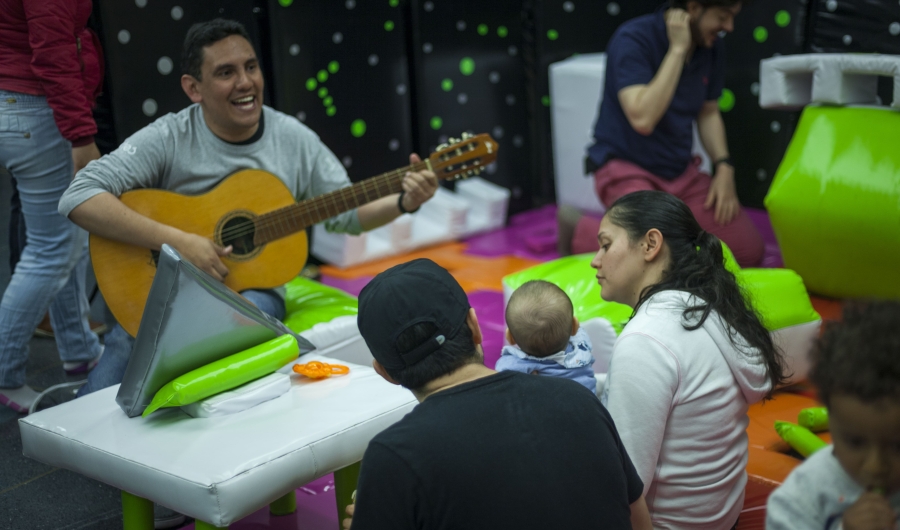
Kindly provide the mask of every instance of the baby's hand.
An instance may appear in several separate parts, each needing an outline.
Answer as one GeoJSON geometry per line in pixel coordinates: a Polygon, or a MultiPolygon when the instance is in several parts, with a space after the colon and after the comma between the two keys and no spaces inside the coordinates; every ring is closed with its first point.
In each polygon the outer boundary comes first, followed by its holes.
{"type": "Polygon", "coordinates": [[[895,515],[884,495],[872,492],[866,492],[843,514],[842,525],[844,530],[895,530],[895,515]]]}

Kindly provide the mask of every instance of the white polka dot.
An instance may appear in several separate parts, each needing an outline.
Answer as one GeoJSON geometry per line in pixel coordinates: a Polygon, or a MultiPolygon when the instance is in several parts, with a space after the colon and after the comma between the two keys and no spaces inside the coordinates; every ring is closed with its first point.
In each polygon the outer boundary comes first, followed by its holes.
{"type": "Polygon", "coordinates": [[[506,96],[505,100],[507,104],[507,105],[511,106],[515,105],[516,101],[516,97],[512,94],[510,94],[506,96]]]}
{"type": "Polygon", "coordinates": [[[761,168],[757,170],[756,174],[756,178],[760,181],[764,181],[766,179],[767,175],[767,174],[766,170],[761,168]]]}
{"type": "Polygon", "coordinates": [[[147,98],[142,104],[142,109],[143,113],[147,116],[154,116],[158,110],[158,106],[156,101],[151,98],[147,98]]]}
{"type": "Polygon", "coordinates": [[[517,199],[521,197],[523,192],[522,188],[519,186],[515,186],[511,189],[511,193],[512,197],[517,199]]]}
{"type": "Polygon", "coordinates": [[[375,66],[377,65],[379,61],[379,57],[375,54],[371,54],[368,58],[367,63],[371,66],[375,66]]]}
{"type": "Polygon", "coordinates": [[[170,14],[173,19],[177,21],[182,19],[184,13],[183,9],[179,6],[175,6],[171,9],[170,14]]]}
{"type": "Polygon", "coordinates": [[[429,1],[426,1],[423,6],[423,8],[426,12],[430,12],[434,10],[434,6],[433,2],[429,1]]]}
{"type": "Polygon", "coordinates": [[[389,150],[393,151],[397,151],[399,149],[400,143],[398,139],[391,139],[388,145],[389,150]]]}
{"type": "Polygon", "coordinates": [[[486,166],[486,171],[487,173],[492,175],[496,173],[497,171],[497,166],[496,162],[492,162],[492,163],[486,166]]]}
{"type": "Polygon", "coordinates": [[[346,0],[345,5],[345,7],[349,10],[353,10],[356,6],[356,1],[354,0],[346,0]]]}
{"type": "Polygon", "coordinates": [[[755,82],[751,84],[750,89],[751,93],[755,96],[758,96],[760,91],[760,84],[757,82],[755,82]]]}
{"type": "Polygon", "coordinates": [[[522,147],[524,143],[524,138],[520,135],[515,135],[513,138],[513,143],[515,147],[522,147]]]}
{"type": "Polygon", "coordinates": [[[607,11],[609,15],[614,16],[618,15],[620,13],[621,9],[618,3],[614,2],[610,2],[607,6],[607,11]]]}
{"type": "Polygon", "coordinates": [[[352,165],[353,161],[351,157],[349,156],[345,156],[342,160],[342,164],[343,164],[345,168],[350,168],[352,165]]]}
{"type": "Polygon", "coordinates": [[[400,84],[396,86],[396,93],[399,95],[405,95],[407,91],[407,88],[405,84],[400,84]]]}
{"type": "Polygon", "coordinates": [[[423,48],[423,52],[427,54],[432,52],[433,50],[433,46],[431,43],[427,42],[423,43],[422,50],[423,48]]]}
{"type": "Polygon", "coordinates": [[[496,139],[500,139],[504,136],[504,131],[503,127],[499,126],[495,126],[492,130],[492,136],[496,139]]]}
{"type": "Polygon", "coordinates": [[[900,22],[894,22],[890,24],[889,28],[889,32],[892,36],[896,36],[900,35],[900,22]]]}
{"type": "Polygon", "coordinates": [[[848,34],[843,36],[842,41],[844,45],[850,45],[852,42],[853,41],[852,36],[851,36],[848,34]]]}
{"type": "Polygon", "coordinates": [[[778,121],[775,121],[771,122],[770,127],[771,131],[775,133],[779,132],[781,129],[781,125],[778,121]]]}
{"type": "Polygon", "coordinates": [[[147,0],[135,0],[135,3],[137,7],[142,8],[146,7],[147,3],[147,0]]]}
{"type": "Polygon", "coordinates": [[[500,80],[500,75],[498,72],[494,71],[489,73],[489,80],[490,82],[495,84],[499,82],[500,80]]]}
{"type": "Polygon", "coordinates": [[[129,31],[124,29],[119,31],[117,35],[118,41],[122,44],[127,44],[130,40],[131,36],[129,31]]]}
{"type": "Polygon", "coordinates": [[[573,2],[569,1],[567,1],[563,3],[563,10],[569,13],[573,12],[575,7],[573,2]]]}
{"type": "Polygon", "coordinates": [[[306,118],[307,117],[305,112],[304,111],[300,111],[295,115],[298,120],[302,122],[305,122],[306,118]]]}
{"type": "Polygon", "coordinates": [[[438,142],[439,144],[448,143],[449,138],[448,137],[446,134],[443,134],[438,137],[438,142]]]}
{"type": "Polygon", "coordinates": [[[461,20],[456,23],[456,27],[458,31],[464,31],[466,28],[466,22],[461,20]]]}
{"type": "Polygon", "coordinates": [[[344,38],[342,33],[340,32],[335,32],[332,37],[333,43],[338,44],[342,42],[344,38]]]}
{"type": "Polygon", "coordinates": [[[167,75],[171,73],[173,69],[174,65],[172,59],[166,56],[162,56],[157,63],[157,68],[160,74],[167,75]]]}
{"type": "Polygon", "coordinates": [[[826,9],[831,12],[833,12],[837,9],[837,5],[838,5],[836,0],[828,0],[826,3],[826,9]]]}
{"type": "Polygon", "coordinates": [[[293,44],[289,47],[289,51],[290,55],[295,56],[299,54],[300,50],[300,46],[297,44],[293,44]]]}
{"type": "Polygon", "coordinates": [[[458,103],[462,105],[466,104],[468,100],[468,97],[466,93],[462,93],[458,94],[457,99],[458,103]]]}
{"type": "Polygon", "coordinates": [[[518,50],[516,46],[512,45],[508,47],[508,54],[511,56],[516,56],[518,52],[518,50]]]}

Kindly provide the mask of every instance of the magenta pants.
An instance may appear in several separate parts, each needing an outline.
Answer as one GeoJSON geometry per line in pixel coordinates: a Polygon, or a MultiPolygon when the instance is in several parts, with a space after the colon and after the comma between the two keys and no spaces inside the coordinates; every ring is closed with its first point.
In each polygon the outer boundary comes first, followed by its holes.
{"type": "MultiPolygon", "coordinates": [[[[710,188],[711,176],[699,170],[700,158],[696,157],[684,173],[673,180],[662,179],[631,163],[620,159],[612,159],[594,173],[595,187],[598,196],[604,205],[610,206],[619,198],[631,192],[643,190],[658,190],[673,194],[686,203],[703,229],[715,235],[727,244],[742,267],[760,265],[764,251],[764,241],[745,211],[741,209],[736,217],[727,225],[719,225],[714,220],[714,208],[705,209],[704,204],[710,188]]],[[[599,220],[585,216],[578,224],[573,241],[573,252],[578,253],[595,251],[599,248],[596,237],[599,227],[599,220]]]]}

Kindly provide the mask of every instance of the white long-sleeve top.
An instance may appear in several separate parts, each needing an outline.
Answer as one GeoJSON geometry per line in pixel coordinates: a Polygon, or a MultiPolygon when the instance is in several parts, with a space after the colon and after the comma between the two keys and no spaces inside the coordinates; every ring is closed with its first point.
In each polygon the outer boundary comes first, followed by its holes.
{"type": "Polygon", "coordinates": [[[718,314],[711,313],[701,328],[693,331],[684,330],[682,314],[692,295],[681,291],[664,291],[654,295],[642,305],[616,341],[611,358],[609,374],[602,398],[615,422],[621,438],[644,484],[644,493],[655,529],[689,529],[729,530],[738,517],[742,506],[746,481],[748,405],[763,399],[770,387],[766,365],[758,351],[747,346],[738,334],[741,350],[734,347],[718,314]]]}

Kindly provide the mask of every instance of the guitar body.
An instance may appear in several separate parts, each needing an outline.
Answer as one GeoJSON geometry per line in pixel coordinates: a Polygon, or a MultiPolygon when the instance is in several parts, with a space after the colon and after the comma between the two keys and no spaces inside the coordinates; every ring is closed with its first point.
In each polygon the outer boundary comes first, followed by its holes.
{"type": "MultiPolygon", "coordinates": [[[[231,244],[235,247],[233,254],[221,259],[229,270],[224,284],[237,292],[251,288],[273,288],[288,282],[301,271],[308,257],[307,238],[304,229],[260,246],[254,246],[252,230],[244,228],[253,224],[247,222],[258,216],[297,203],[290,191],[282,181],[270,173],[259,170],[243,170],[230,176],[208,193],[196,196],[187,196],[158,189],[143,189],[126,192],[119,198],[125,205],[147,217],[190,233],[210,238],[223,246],[231,244]]],[[[110,240],[91,234],[90,239],[90,252],[98,284],[111,311],[127,332],[133,336],[137,333],[151,285],[156,272],[156,253],[147,249],[110,240]]]]}

